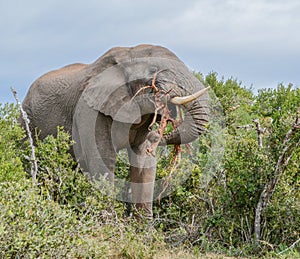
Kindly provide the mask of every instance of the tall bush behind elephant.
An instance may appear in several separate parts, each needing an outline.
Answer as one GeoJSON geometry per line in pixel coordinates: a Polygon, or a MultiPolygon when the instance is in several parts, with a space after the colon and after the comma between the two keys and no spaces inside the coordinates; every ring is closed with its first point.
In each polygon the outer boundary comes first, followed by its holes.
{"type": "Polygon", "coordinates": [[[274,255],[288,247],[298,250],[292,258],[299,258],[299,248],[295,245],[299,239],[300,227],[300,201],[299,182],[300,132],[295,121],[299,121],[299,105],[300,89],[291,85],[287,86],[280,85],[275,89],[262,89],[256,95],[236,80],[230,79],[218,79],[216,72],[205,77],[205,84],[209,84],[221,103],[224,110],[226,127],[224,137],[226,141],[226,147],[220,168],[215,168],[215,174],[204,187],[203,182],[203,176],[207,173],[203,167],[208,158],[205,150],[210,149],[211,139],[210,132],[200,139],[198,162],[199,166],[193,171],[187,182],[181,185],[168,199],[164,199],[158,206],[154,206],[155,213],[166,219],[158,223],[159,227],[164,229],[168,238],[171,242],[180,242],[184,241],[197,246],[204,251],[208,248],[219,251],[227,248],[233,256],[260,254],[264,255],[269,251],[275,251],[274,255]],[[261,215],[261,239],[257,242],[255,235],[255,229],[256,209],[260,199],[260,195],[271,179],[276,177],[275,171],[278,163],[284,157],[284,164],[281,168],[280,176],[272,187],[274,191],[265,210],[261,215]],[[255,122],[258,121],[263,132],[258,133],[255,122]],[[262,137],[262,148],[259,144],[258,134],[262,137]],[[293,133],[287,142],[287,136],[294,127],[293,133]],[[284,144],[288,143],[288,150],[284,144]],[[281,155],[286,150],[285,156],[281,155]]]}
{"type": "Polygon", "coordinates": [[[40,132],[40,138],[44,138],[48,135],[55,135],[57,131],[57,126],[62,126],[71,134],[75,142],[72,152],[74,156],[79,162],[87,177],[97,183],[108,192],[114,190],[113,182],[115,181],[114,172],[117,152],[122,149],[127,149],[130,163],[130,181],[131,195],[123,195],[122,200],[134,203],[139,210],[148,218],[152,218],[152,205],[156,167],[155,149],[159,145],[175,145],[192,142],[203,132],[208,121],[207,102],[207,89],[202,84],[174,54],[166,48],[150,45],[140,45],[132,48],[113,48],[91,64],[73,64],[45,74],[33,83],[23,103],[23,107],[30,118],[32,132],[36,127],[40,132]],[[157,131],[151,126],[156,122],[161,122],[164,118],[168,121],[173,123],[173,131],[166,133],[157,131]],[[166,111],[169,112],[166,118],[166,111]],[[175,120],[180,117],[180,121],[175,120]]]}

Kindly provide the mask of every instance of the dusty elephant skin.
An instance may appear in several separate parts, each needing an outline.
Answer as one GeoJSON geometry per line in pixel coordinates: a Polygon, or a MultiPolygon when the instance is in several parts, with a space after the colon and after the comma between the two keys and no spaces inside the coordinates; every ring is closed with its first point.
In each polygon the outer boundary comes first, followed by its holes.
{"type": "Polygon", "coordinates": [[[145,45],[140,45],[132,48],[113,48],[91,64],[73,64],[48,73],[37,79],[31,86],[23,103],[23,108],[27,112],[31,122],[31,128],[40,130],[40,137],[43,138],[50,134],[56,135],[57,126],[63,126],[72,136],[76,143],[73,154],[83,169],[91,179],[107,179],[109,183],[114,183],[114,170],[117,152],[125,147],[128,151],[129,159],[131,164],[130,173],[132,196],[131,202],[135,203],[137,208],[148,218],[152,218],[152,206],[153,186],[156,170],[156,160],[154,156],[147,153],[147,147],[159,139],[159,145],[176,145],[193,141],[204,131],[208,118],[206,108],[207,90],[175,55],[167,49],[159,46],[145,45]],[[170,133],[154,137],[157,132],[151,131],[151,126],[154,120],[160,121],[162,110],[155,104],[158,93],[172,112],[172,116],[176,117],[176,105],[184,112],[184,118],[179,126],[170,133]]]}

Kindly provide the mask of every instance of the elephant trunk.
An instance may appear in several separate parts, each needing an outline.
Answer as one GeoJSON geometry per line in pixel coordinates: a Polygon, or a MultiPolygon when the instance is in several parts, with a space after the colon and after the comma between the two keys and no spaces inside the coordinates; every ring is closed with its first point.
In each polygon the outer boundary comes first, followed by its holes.
{"type": "Polygon", "coordinates": [[[208,121],[208,113],[205,106],[200,105],[200,101],[195,101],[186,108],[185,116],[183,121],[177,129],[168,134],[164,135],[161,141],[160,145],[169,145],[186,144],[191,142],[195,140],[199,135],[205,131],[205,126],[208,121]]]}

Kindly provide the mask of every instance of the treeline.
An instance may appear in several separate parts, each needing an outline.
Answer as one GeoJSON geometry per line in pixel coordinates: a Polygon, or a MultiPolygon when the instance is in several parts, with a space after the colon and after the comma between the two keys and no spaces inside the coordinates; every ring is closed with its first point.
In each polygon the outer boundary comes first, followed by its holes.
{"type": "MultiPolygon", "coordinates": [[[[154,219],[151,223],[137,222],[124,216],[126,208],[125,204],[105,196],[87,181],[68,152],[72,142],[69,136],[61,129],[56,139],[50,136],[43,141],[36,141],[36,158],[38,166],[37,180],[33,182],[30,172],[32,164],[31,151],[28,141],[24,142],[25,132],[20,127],[17,120],[19,113],[18,108],[12,104],[0,105],[0,258],[55,257],[81,257],[104,258],[116,256],[132,258],[175,257],[177,252],[182,257],[196,257],[208,252],[220,253],[235,256],[275,256],[280,254],[293,258],[299,257],[300,229],[300,89],[290,85],[286,86],[280,85],[275,89],[264,89],[255,94],[235,79],[219,79],[214,72],[205,77],[197,73],[199,80],[212,88],[210,101],[211,121],[207,128],[207,133],[198,139],[196,153],[193,157],[194,167],[188,172],[186,166],[178,167],[179,173],[189,175],[186,181],[178,186],[172,194],[154,203],[154,219]]],[[[159,161],[157,177],[168,176],[171,159],[166,158],[159,161]]],[[[120,177],[127,175],[127,164],[120,158],[116,172],[120,177]]],[[[182,158],[181,164],[189,163],[182,158]]]]}

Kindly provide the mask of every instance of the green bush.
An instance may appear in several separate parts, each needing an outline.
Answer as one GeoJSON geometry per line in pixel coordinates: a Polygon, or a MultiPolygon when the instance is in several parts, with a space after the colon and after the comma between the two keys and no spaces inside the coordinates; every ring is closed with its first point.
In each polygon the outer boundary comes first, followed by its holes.
{"type": "Polygon", "coordinates": [[[24,138],[24,134],[22,130],[19,126],[17,122],[18,114],[18,110],[14,105],[10,104],[2,105],[0,103],[0,182],[9,181],[15,181],[22,180],[25,175],[22,164],[22,152],[20,148],[22,144],[22,139],[24,138]]]}
{"type": "MultiPolygon", "coordinates": [[[[281,85],[276,89],[260,90],[256,96],[234,79],[219,80],[216,74],[212,73],[205,78],[200,73],[196,76],[206,84],[211,86],[216,96],[212,96],[212,120],[208,128],[208,132],[199,139],[199,150],[193,158],[197,164],[193,170],[184,158],[179,176],[184,175],[187,169],[190,177],[169,196],[162,199],[154,204],[154,221],[146,225],[124,217],[124,204],[104,195],[94,186],[88,182],[68,152],[72,145],[70,137],[60,127],[57,137],[49,136],[42,141],[36,140],[36,156],[38,168],[36,185],[29,174],[31,166],[29,159],[31,152],[23,130],[18,125],[18,109],[13,105],[0,105],[0,258],[31,258],[70,257],[99,258],[116,257],[135,258],[174,257],[177,251],[180,257],[200,256],[204,253],[213,251],[234,256],[275,256],[280,252],[287,249],[284,255],[291,258],[299,257],[299,242],[289,249],[288,248],[300,238],[300,166],[300,131],[295,129],[286,142],[287,134],[291,128],[299,111],[300,89],[281,85]],[[255,220],[257,216],[257,208],[263,191],[267,186],[273,192],[261,213],[259,241],[255,236],[255,220]],[[260,123],[261,131],[260,136],[262,141],[259,145],[257,126],[253,120],[260,123]]],[[[168,175],[172,159],[160,156],[158,167],[158,177],[168,175]]],[[[121,177],[127,177],[128,165],[121,156],[117,162],[116,173],[121,177]]]]}
{"type": "Polygon", "coordinates": [[[78,222],[75,216],[72,212],[65,209],[61,209],[59,205],[51,200],[43,199],[26,179],[24,182],[12,183],[0,183],[0,191],[1,195],[0,202],[1,211],[0,218],[0,249],[2,257],[7,258],[21,258],[28,257],[37,258],[41,256],[46,257],[54,256],[64,258],[70,253],[74,247],[82,242],[78,232],[78,222]]]}
{"type": "Polygon", "coordinates": [[[207,155],[212,147],[211,143],[215,136],[210,132],[201,138],[198,159],[198,165],[186,183],[155,207],[156,214],[165,219],[159,226],[167,233],[171,233],[173,240],[177,238],[181,240],[197,246],[203,252],[208,248],[218,251],[227,251],[234,255],[264,254],[268,252],[277,251],[282,247],[287,247],[300,238],[300,216],[299,175],[300,147],[300,132],[296,129],[289,143],[288,148],[282,166],[277,177],[275,169],[283,149],[286,135],[291,128],[299,110],[300,89],[294,89],[290,86],[286,87],[279,85],[277,89],[272,90],[268,89],[262,90],[256,95],[236,81],[231,79],[226,81],[217,79],[217,75],[213,73],[207,76],[204,83],[211,86],[223,108],[219,112],[224,114],[226,125],[226,130],[224,135],[226,146],[221,168],[215,168],[214,173],[209,182],[203,184],[204,175],[208,173],[205,165],[209,159],[207,155]],[[255,239],[254,223],[256,216],[256,209],[263,189],[270,181],[277,179],[273,194],[261,216],[261,236],[259,241],[255,239]],[[254,119],[258,119],[260,126],[263,130],[261,134],[262,140],[262,148],[258,142],[258,136],[254,119]],[[174,231],[182,227],[184,231],[174,236],[174,231]]]}
{"type": "Polygon", "coordinates": [[[46,199],[39,194],[38,188],[33,187],[31,181],[26,181],[22,183],[0,183],[0,206],[1,210],[0,217],[0,258],[102,258],[123,256],[127,258],[152,258],[156,250],[164,251],[164,244],[161,239],[160,235],[154,232],[149,228],[142,229],[140,225],[135,226],[127,224],[113,215],[108,214],[100,216],[100,211],[95,207],[91,207],[89,212],[79,218],[77,214],[72,209],[62,206],[50,199],[46,199]]]}
{"type": "Polygon", "coordinates": [[[29,158],[31,150],[24,138],[24,133],[17,121],[19,115],[14,105],[1,106],[0,121],[1,135],[0,154],[0,258],[97,258],[118,257],[122,256],[132,258],[152,258],[158,248],[163,253],[169,254],[159,234],[152,228],[142,226],[133,222],[127,224],[123,219],[124,208],[122,204],[104,195],[89,182],[80,171],[70,155],[69,150],[72,144],[69,135],[59,128],[57,137],[49,136],[43,141],[37,140],[35,149],[38,166],[37,179],[36,183],[33,182],[29,173],[31,167],[29,158]]]}

